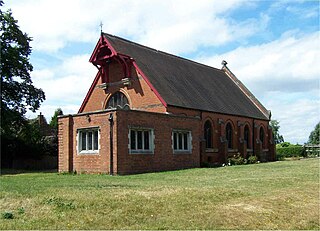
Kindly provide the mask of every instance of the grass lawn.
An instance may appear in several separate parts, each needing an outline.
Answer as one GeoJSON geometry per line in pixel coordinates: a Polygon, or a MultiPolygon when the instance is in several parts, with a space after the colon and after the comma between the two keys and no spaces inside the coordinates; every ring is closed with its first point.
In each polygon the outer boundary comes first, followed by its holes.
{"type": "Polygon", "coordinates": [[[319,159],[306,159],[308,160],[286,161],[251,165],[214,168],[193,169],[177,171],[125,176],[89,175],[65,175],[54,173],[30,173],[11,175],[4,175],[0,177],[0,229],[130,229],[296,229],[319,229],[319,159]],[[6,212],[13,214],[13,219],[3,219],[6,212]]]}

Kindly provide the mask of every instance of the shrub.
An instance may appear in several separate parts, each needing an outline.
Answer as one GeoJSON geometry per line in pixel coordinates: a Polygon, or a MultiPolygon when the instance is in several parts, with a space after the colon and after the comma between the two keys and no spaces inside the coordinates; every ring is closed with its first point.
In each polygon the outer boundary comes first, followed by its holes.
{"type": "Polygon", "coordinates": [[[282,143],[276,144],[277,149],[278,148],[283,147],[288,147],[293,145],[289,142],[284,142],[282,143]]]}
{"type": "Polygon", "coordinates": [[[13,219],[14,217],[13,213],[11,212],[3,212],[2,214],[2,218],[5,219],[13,219]]]}
{"type": "Polygon", "coordinates": [[[284,154],[280,153],[277,152],[276,155],[276,160],[281,161],[283,161],[285,158],[284,154]]]}
{"type": "Polygon", "coordinates": [[[304,148],[302,146],[298,145],[291,145],[288,147],[277,147],[276,151],[277,155],[277,160],[283,160],[285,158],[298,157],[303,156],[304,150],[304,148]]]}
{"type": "Polygon", "coordinates": [[[242,154],[238,153],[233,156],[234,157],[228,158],[228,163],[230,163],[232,165],[241,165],[245,164],[245,160],[244,159],[241,155],[242,154]]]}
{"type": "Polygon", "coordinates": [[[247,161],[248,164],[253,164],[257,163],[258,159],[257,156],[253,155],[249,157],[247,161]]]}
{"type": "Polygon", "coordinates": [[[18,214],[24,214],[25,213],[25,209],[23,207],[19,207],[21,208],[18,208],[18,214]]]}

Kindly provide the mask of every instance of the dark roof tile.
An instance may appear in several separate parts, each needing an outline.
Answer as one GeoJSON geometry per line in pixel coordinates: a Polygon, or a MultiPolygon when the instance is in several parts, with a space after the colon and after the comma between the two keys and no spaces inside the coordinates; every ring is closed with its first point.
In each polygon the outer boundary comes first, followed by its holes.
{"type": "Polygon", "coordinates": [[[113,48],[119,53],[127,55],[134,59],[141,70],[148,78],[151,83],[168,105],[187,108],[248,117],[267,120],[268,119],[251,101],[227,75],[224,71],[202,64],[173,55],[150,48],[124,39],[104,33],[105,38],[109,41],[113,48]]]}

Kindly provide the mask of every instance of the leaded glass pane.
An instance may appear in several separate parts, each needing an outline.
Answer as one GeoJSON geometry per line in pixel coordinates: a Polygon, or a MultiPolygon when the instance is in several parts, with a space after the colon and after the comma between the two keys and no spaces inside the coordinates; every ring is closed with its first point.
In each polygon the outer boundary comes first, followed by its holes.
{"type": "Polygon", "coordinates": [[[94,150],[98,150],[98,130],[97,130],[95,131],[94,132],[94,150]]]}
{"type": "Polygon", "coordinates": [[[149,131],[144,131],[144,148],[145,150],[149,150],[150,149],[149,146],[149,131]]]}
{"type": "Polygon", "coordinates": [[[87,133],[86,132],[82,132],[80,133],[81,139],[81,150],[79,151],[86,150],[86,137],[87,133]]]}
{"type": "Polygon", "coordinates": [[[136,132],[133,130],[131,130],[130,133],[130,137],[131,147],[129,147],[133,150],[137,149],[136,148],[136,138],[135,140],[136,136],[136,132]]]}
{"type": "Polygon", "coordinates": [[[93,141],[92,143],[92,138],[93,136],[91,131],[87,133],[88,137],[87,141],[88,139],[88,150],[93,150],[92,147],[93,141]]]}
{"type": "Polygon", "coordinates": [[[177,150],[177,133],[173,133],[174,149],[175,150],[177,150]]]}
{"type": "Polygon", "coordinates": [[[178,133],[178,149],[181,150],[182,150],[182,134],[180,133],[178,133]]]}
{"type": "Polygon", "coordinates": [[[184,133],[183,135],[184,139],[184,150],[188,150],[188,133],[184,133]]]}
{"type": "Polygon", "coordinates": [[[110,109],[111,108],[117,108],[117,106],[120,106],[122,109],[127,103],[128,105],[128,100],[126,96],[122,93],[121,92],[117,92],[113,94],[110,98],[107,104],[106,108],[110,109]]]}
{"type": "Polygon", "coordinates": [[[141,150],[142,148],[142,131],[137,131],[137,136],[138,148],[137,149],[141,150]]]}

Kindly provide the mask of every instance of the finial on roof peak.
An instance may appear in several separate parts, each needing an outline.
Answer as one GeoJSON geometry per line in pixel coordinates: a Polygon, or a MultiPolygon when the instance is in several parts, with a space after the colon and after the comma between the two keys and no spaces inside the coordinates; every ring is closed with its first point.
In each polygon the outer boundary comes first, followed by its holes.
{"type": "Polygon", "coordinates": [[[99,25],[100,27],[101,33],[102,35],[102,32],[103,24],[101,20],[99,25]]]}
{"type": "Polygon", "coordinates": [[[227,62],[227,61],[223,60],[221,63],[225,68],[228,63],[227,62]]]}

